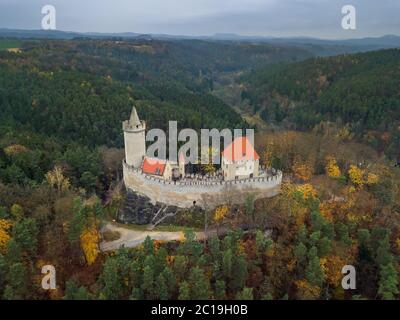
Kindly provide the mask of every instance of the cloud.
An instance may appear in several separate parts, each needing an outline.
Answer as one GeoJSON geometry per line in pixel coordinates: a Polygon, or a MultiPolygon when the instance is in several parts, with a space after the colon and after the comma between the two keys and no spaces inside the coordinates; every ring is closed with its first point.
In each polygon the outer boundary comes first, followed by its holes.
{"type": "Polygon", "coordinates": [[[53,4],[57,10],[57,27],[62,30],[81,31],[116,32],[127,31],[145,33],[163,33],[193,35],[204,35],[224,32],[253,35],[288,36],[310,36],[326,38],[343,38],[357,36],[380,35],[390,33],[400,34],[400,1],[396,0],[375,1],[363,0],[351,0],[352,4],[357,8],[358,20],[358,31],[348,32],[341,29],[341,9],[343,5],[348,4],[349,0],[160,0],[117,0],[113,1],[105,0],[51,0],[0,0],[0,27],[38,29],[42,20],[41,10],[42,6],[49,3],[53,4]]]}

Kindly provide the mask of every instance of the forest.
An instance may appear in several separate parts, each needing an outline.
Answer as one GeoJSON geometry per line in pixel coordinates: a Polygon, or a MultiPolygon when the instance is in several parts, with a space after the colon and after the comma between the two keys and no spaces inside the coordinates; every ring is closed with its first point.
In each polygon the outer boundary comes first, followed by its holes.
{"type": "Polygon", "coordinates": [[[108,40],[73,39],[63,40],[21,41],[18,51],[0,51],[0,298],[5,299],[183,299],[266,299],[397,299],[399,295],[400,219],[400,168],[393,165],[399,149],[399,50],[389,50],[321,58],[308,48],[279,45],[200,41],[108,40]],[[118,234],[102,233],[102,227],[113,220],[124,202],[124,193],[120,187],[123,153],[122,121],[128,118],[133,104],[150,127],[166,128],[169,120],[177,120],[179,126],[194,128],[237,128],[249,126],[237,111],[212,93],[217,81],[228,74],[242,87],[241,98],[268,124],[268,130],[257,130],[256,147],[263,165],[282,170],[285,176],[281,194],[273,199],[254,200],[250,195],[242,205],[225,204],[202,212],[185,210],[159,228],[186,230],[180,241],[166,242],[148,239],[139,246],[102,253],[99,248],[100,241],[118,238],[118,234]],[[57,272],[57,290],[44,291],[41,286],[41,266],[55,265],[57,272]],[[341,285],[343,265],[353,265],[357,271],[357,289],[345,291],[341,285]],[[204,220],[217,234],[199,242],[193,232],[204,229],[204,220]]]}
{"type": "Polygon", "coordinates": [[[395,160],[400,158],[400,133],[398,129],[400,116],[398,87],[400,87],[399,73],[400,49],[391,49],[351,55],[343,55],[310,59],[306,61],[293,64],[283,64],[249,73],[239,80],[245,87],[242,93],[242,98],[248,101],[253,108],[253,112],[259,112],[264,120],[272,124],[277,123],[301,130],[313,129],[322,122],[332,122],[348,128],[354,136],[395,160]]]}

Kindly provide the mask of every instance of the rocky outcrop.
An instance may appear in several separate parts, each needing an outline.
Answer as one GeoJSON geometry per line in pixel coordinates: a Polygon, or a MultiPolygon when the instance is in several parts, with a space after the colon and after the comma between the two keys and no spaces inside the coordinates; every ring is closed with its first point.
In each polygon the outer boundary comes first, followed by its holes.
{"type": "Polygon", "coordinates": [[[152,223],[156,219],[163,218],[159,214],[168,215],[174,214],[177,212],[178,208],[174,206],[167,206],[163,204],[159,203],[152,203],[148,197],[139,194],[135,192],[128,189],[125,198],[124,203],[121,210],[119,211],[117,221],[126,224],[131,223],[143,225],[152,223]]]}

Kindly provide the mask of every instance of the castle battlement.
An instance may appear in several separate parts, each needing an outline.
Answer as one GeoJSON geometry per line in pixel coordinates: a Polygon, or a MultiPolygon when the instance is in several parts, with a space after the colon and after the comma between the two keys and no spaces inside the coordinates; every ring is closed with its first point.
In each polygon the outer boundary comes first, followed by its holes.
{"type": "Polygon", "coordinates": [[[263,171],[260,177],[227,181],[213,178],[197,179],[185,179],[177,181],[167,180],[150,175],[144,174],[141,170],[128,165],[124,160],[123,165],[123,169],[125,186],[141,195],[148,197],[154,202],[159,202],[179,207],[190,207],[195,204],[202,207],[206,205],[203,201],[207,201],[210,206],[225,202],[238,203],[243,202],[246,196],[251,193],[257,198],[262,198],[275,196],[279,193],[282,180],[282,172],[273,170],[271,175],[267,171],[263,171]]]}
{"type": "Polygon", "coordinates": [[[153,204],[157,202],[176,207],[187,208],[196,205],[204,208],[216,206],[222,203],[243,203],[248,194],[252,194],[257,198],[272,197],[279,193],[282,180],[282,172],[272,169],[266,170],[259,165],[259,157],[252,144],[247,137],[237,137],[222,153],[222,163],[220,171],[216,174],[203,176],[192,174],[185,174],[185,161],[180,158],[179,162],[175,162],[158,159],[150,159],[146,154],[145,134],[146,128],[145,122],[140,120],[135,107],[133,107],[129,120],[123,122],[125,149],[125,159],[123,163],[123,175],[126,188],[150,199],[153,204]]]}

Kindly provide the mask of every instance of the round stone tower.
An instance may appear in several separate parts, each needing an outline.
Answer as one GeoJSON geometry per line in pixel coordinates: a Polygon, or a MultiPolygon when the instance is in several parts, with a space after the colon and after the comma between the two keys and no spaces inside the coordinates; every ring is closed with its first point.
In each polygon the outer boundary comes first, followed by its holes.
{"type": "Polygon", "coordinates": [[[140,168],[142,164],[143,159],[145,156],[146,152],[145,135],[146,125],[144,121],[140,121],[135,107],[133,107],[131,114],[130,119],[123,122],[124,137],[125,151],[125,160],[127,164],[136,168],[140,168]]]}

